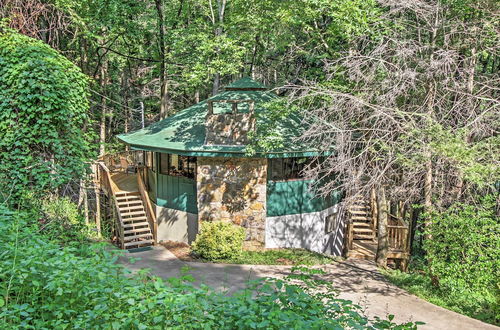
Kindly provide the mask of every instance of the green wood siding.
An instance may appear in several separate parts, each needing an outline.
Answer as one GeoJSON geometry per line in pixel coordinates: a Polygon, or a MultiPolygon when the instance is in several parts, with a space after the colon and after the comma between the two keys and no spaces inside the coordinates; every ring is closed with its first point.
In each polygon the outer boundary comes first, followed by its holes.
{"type": "Polygon", "coordinates": [[[157,174],[158,179],[156,204],[159,206],[191,213],[196,214],[198,213],[197,206],[196,181],[185,177],[165,175],[163,174],[157,174]]]}
{"type": "Polygon", "coordinates": [[[269,217],[296,214],[309,213],[321,211],[338,203],[341,199],[341,193],[334,194],[334,196],[327,199],[317,198],[310,192],[308,190],[308,184],[312,181],[302,180],[294,180],[290,181],[267,181],[267,216],[269,217]]]}

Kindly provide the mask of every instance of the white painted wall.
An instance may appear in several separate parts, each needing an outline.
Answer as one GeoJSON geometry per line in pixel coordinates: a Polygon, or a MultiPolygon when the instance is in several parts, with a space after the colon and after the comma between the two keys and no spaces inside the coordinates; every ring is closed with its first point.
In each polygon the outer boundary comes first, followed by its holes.
{"type": "Polygon", "coordinates": [[[325,220],[327,216],[338,212],[338,204],[322,211],[311,213],[279,216],[266,218],[266,225],[265,248],[302,248],[321,253],[337,256],[341,256],[343,251],[345,226],[342,218],[336,217],[337,225],[335,230],[331,233],[325,235],[325,220]]]}
{"type": "Polygon", "coordinates": [[[199,215],[173,209],[156,206],[156,215],[158,226],[158,240],[159,242],[168,240],[187,243],[190,244],[195,238],[198,231],[198,216],[199,215]]]}

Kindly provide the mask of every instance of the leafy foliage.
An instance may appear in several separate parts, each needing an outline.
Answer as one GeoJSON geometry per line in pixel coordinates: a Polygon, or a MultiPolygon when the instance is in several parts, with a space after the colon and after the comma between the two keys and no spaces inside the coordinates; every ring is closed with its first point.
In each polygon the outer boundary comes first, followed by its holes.
{"type": "Polygon", "coordinates": [[[84,162],[89,155],[89,147],[86,135],[82,129],[88,122],[87,79],[76,66],[59,53],[40,41],[24,36],[0,26],[0,181],[0,186],[3,192],[12,192],[16,197],[28,186],[37,192],[44,192],[53,190],[75,178],[81,177],[85,169],[84,162]]]}
{"type": "Polygon", "coordinates": [[[193,253],[205,259],[210,260],[230,259],[235,258],[241,255],[243,248],[243,242],[245,238],[245,229],[228,222],[217,221],[211,222],[206,221],[201,223],[201,229],[192,245],[192,249],[193,253]]]}
{"type": "Polygon", "coordinates": [[[470,205],[457,203],[445,211],[427,215],[433,220],[426,233],[433,238],[424,241],[424,247],[431,277],[442,292],[447,292],[457,298],[461,306],[472,314],[481,316],[485,312],[490,313],[498,303],[497,298],[500,293],[500,237],[500,223],[495,208],[495,197],[490,195],[480,199],[477,205],[470,205]],[[470,299],[471,295],[475,299],[470,299]]]}
{"type": "MultiPolygon", "coordinates": [[[[381,329],[396,328],[395,324],[387,320],[369,320],[361,314],[360,308],[348,301],[337,299],[334,294],[318,290],[323,284],[313,281],[312,275],[298,269],[291,278],[283,280],[270,279],[251,283],[247,289],[229,296],[224,292],[217,292],[202,284],[199,289],[191,285],[193,278],[187,274],[180,278],[172,278],[167,283],[142,271],[132,277],[123,267],[116,263],[117,255],[102,244],[83,244],[61,247],[56,240],[41,233],[39,226],[30,221],[30,214],[10,211],[0,204],[0,228],[3,234],[0,238],[0,303],[0,327],[36,329],[43,328],[153,329],[176,328],[255,328],[376,328],[381,329]]],[[[401,329],[415,328],[415,324],[410,323],[397,327],[401,329]]]]}

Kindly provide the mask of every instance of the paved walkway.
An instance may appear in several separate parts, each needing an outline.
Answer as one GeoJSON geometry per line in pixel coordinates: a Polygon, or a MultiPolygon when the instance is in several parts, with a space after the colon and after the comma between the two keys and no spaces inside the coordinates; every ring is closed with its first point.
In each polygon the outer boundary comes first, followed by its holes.
{"type": "MultiPolygon", "coordinates": [[[[382,275],[378,273],[374,264],[362,261],[347,261],[321,267],[328,273],[323,278],[330,280],[339,291],[339,298],[348,299],[360,305],[370,317],[376,316],[384,317],[389,314],[395,315],[395,322],[416,321],[422,321],[427,323],[420,329],[498,329],[498,328],[434,305],[412,295],[387,282],[382,275]]],[[[190,268],[189,272],[199,281],[217,289],[228,289],[232,292],[245,287],[247,280],[265,277],[282,277],[290,273],[290,266],[238,265],[231,265],[189,262],[184,262],[176,258],[171,252],[160,246],[147,251],[128,254],[130,257],[139,258],[135,263],[129,263],[126,257],[121,257],[121,262],[128,268],[134,271],[145,268],[149,268],[152,274],[165,278],[176,277],[181,274],[181,268],[186,266],[190,268]]]]}

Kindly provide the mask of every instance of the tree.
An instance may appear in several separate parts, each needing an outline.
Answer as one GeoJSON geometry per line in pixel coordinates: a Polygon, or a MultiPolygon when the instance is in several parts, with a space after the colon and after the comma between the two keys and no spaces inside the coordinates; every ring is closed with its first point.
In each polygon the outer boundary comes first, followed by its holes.
{"type": "Polygon", "coordinates": [[[325,70],[327,79],[322,82],[308,82],[301,86],[291,86],[294,90],[293,100],[306,110],[310,128],[301,139],[313,142],[320,140],[325,150],[335,146],[336,152],[321,166],[308,172],[311,178],[326,177],[336,172],[342,179],[319,187],[319,192],[326,195],[335,190],[357,191],[368,194],[370,189],[386,184],[388,197],[410,202],[423,202],[427,208],[446,208],[453,200],[470,198],[500,179],[497,169],[499,162],[498,114],[499,46],[498,2],[490,1],[473,2],[413,1],[394,1],[384,0],[379,2],[386,10],[384,16],[372,29],[379,32],[351,40],[347,50],[334,59],[326,61],[325,70]]]}

